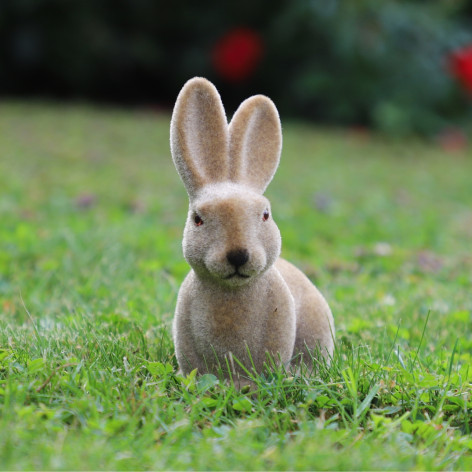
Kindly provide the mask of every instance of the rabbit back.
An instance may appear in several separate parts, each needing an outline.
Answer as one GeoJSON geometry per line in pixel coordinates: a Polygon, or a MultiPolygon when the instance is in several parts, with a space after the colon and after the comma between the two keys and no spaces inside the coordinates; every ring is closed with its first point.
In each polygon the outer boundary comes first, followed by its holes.
{"type": "Polygon", "coordinates": [[[297,363],[301,360],[310,365],[314,353],[321,353],[329,364],[333,354],[335,329],[333,316],[328,304],[321,293],[302,271],[283,258],[279,258],[275,264],[287,285],[294,299],[296,318],[296,336],[293,357],[294,362],[297,363]]]}

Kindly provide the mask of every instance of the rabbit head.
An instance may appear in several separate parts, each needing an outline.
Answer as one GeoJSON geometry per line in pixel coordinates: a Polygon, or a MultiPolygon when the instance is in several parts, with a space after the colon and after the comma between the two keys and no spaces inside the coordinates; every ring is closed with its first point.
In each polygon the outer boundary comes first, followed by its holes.
{"type": "Polygon", "coordinates": [[[199,276],[220,284],[234,287],[244,285],[267,270],[279,257],[281,245],[280,233],[271,215],[270,202],[262,195],[277,169],[280,157],[282,139],[280,121],[276,108],[270,99],[261,95],[253,96],[242,103],[228,125],[221,99],[214,85],[202,78],[194,78],[186,83],[178,96],[171,122],[171,150],[174,163],[189,195],[189,211],[184,233],[183,248],[185,258],[199,276]]]}

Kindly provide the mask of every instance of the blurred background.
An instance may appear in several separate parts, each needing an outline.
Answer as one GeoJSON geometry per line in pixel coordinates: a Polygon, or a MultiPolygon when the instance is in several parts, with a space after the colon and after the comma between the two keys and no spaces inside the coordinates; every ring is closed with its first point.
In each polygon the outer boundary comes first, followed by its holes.
{"type": "Polygon", "coordinates": [[[363,130],[369,128],[396,135],[418,133],[434,137],[452,127],[464,136],[472,115],[472,2],[467,0],[233,0],[223,2],[184,0],[174,2],[159,0],[0,0],[0,98],[77,100],[170,110],[184,81],[196,75],[204,76],[214,82],[222,93],[229,116],[241,100],[254,93],[264,93],[274,100],[283,116],[310,120],[331,125],[350,126],[363,130]]]}

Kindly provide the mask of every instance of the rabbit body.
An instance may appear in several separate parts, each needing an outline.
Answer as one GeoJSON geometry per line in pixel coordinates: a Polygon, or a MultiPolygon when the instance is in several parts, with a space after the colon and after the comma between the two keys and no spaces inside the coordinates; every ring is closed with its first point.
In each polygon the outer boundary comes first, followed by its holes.
{"type": "Polygon", "coordinates": [[[236,376],[244,374],[235,359],[239,360],[249,371],[262,372],[267,359],[266,352],[270,354],[276,362],[289,363],[293,353],[296,328],[296,317],[293,297],[277,269],[271,268],[263,277],[247,286],[236,289],[213,291],[192,272],[187,277],[182,285],[182,294],[179,298],[175,317],[174,332],[177,358],[182,371],[186,374],[196,367],[200,373],[218,373],[219,371],[236,376]],[[244,306],[241,306],[241,296],[244,300],[244,306]],[[193,298],[193,293],[199,294],[193,298]]]}
{"type": "Polygon", "coordinates": [[[270,359],[286,366],[301,353],[310,361],[314,351],[318,350],[328,361],[333,352],[334,323],[330,309],[322,295],[303,273],[280,257],[281,241],[280,233],[271,215],[270,202],[262,195],[278,165],[281,148],[281,132],[278,114],[272,102],[265,96],[254,96],[243,102],[228,126],[220,98],[214,86],[205,79],[195,78],[185,84],[177,100],[171,123],[171,145],[173,160],[189,194],[190,205],[183,240],[184,256],[192,268],[179,290],[173,328],[173,335],[178,363],[184,375],[197,368],[199,373],[220,373],[242,384],[245,370],[261,373],[270,359]]]}

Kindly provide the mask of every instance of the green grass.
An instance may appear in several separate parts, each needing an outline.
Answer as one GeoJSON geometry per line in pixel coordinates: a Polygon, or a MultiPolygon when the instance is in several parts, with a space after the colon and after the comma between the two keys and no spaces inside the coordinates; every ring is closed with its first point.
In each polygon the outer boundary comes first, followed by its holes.
{"type": "Polygon", "coordinates": [[[398,469],[471,469],[472,355],[472,152],[446,154],[434,143],[389,140],[342,131],[325,130],[284,122],[284,149],[281,166],[267,193],[283,236],[283,254],[308,274],[329,300],[336,320],[338,346],[331,370],[316,375],[285,375],[281,371],[257,379],[257,392],[244,394],[210,376],[182,378],[177,372],[170,329],[178,288],[188,269],[180,247],[187,202],[185,191],[173,167],[168,146],[169,115],[88,108],[4,103],[0,107],[0,469],[398,469]]]}

